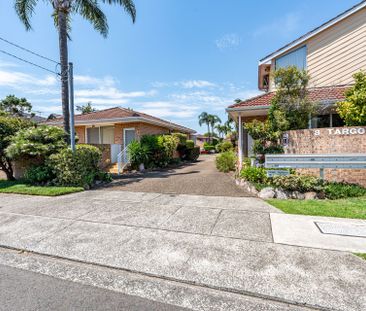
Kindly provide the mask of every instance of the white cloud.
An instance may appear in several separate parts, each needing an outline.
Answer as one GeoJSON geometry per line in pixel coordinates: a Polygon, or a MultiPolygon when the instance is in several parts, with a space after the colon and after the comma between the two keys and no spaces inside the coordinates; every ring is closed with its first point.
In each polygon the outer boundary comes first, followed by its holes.
{"type": "Polygon", "coordinates": [[[266,36],[272,36],[274,32],[277,36],[279,35],[285,37],[292,34],[299,28],[301,21],[301,15],[296,12],[290,12],[282,17],[260,27],[253,32],[253,37],[266,36]]]}
{"type": "Polygon", "coordinates": [[[241,42],[241,39],[239,35],[234,33],[230,33],[232,34],[226,34],[220,38],[216,40],[215,41],[215,45],[221,50],[229,49],[234,48],[239,46],[241,42]]]}
{"type": "Polygon", "coordinates": [[[161,82],[157,81],[152,83],[151,85],[156,88],[172,87],[177,88],[191,89],[196,88],[210,88],[218,86],[214,83],[209,81],[203,80],[183,80],[185,81],[165,82],[161,82]]]}

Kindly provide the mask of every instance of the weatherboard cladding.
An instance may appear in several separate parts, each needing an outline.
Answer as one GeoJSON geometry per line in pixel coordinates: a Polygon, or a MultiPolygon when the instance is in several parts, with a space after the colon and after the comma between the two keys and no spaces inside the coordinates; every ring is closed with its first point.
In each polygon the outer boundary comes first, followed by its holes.
{"type": "MultiPolygon", "coordinates": [[[[349,86],[335,86],[337,87],[332,87],[310,88],[308,91],[308,96],[309,100],[316,102],[332,101],[335,102],[340,101],[345,99],[345,92],[349,86]]],[[[233,105],[229,106],[229,109],[262,106],[271,106],[271,101],[275,94],[275,92],[269,92],[241,102],[233,105]]]]}

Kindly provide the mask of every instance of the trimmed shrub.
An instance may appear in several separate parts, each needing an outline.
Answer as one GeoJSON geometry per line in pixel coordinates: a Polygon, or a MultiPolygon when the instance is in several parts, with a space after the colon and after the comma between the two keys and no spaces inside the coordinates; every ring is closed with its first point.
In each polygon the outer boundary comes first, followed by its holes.
{"type": "Polygon", "coordinates": [[[215,146],[207,142],[206,141],[203,145],[204,150],[206,151],[210,151],[215,150],[215,146]]]}
{"type": "Polygon", "coordinates": [[[237,161],[236,155],[235,153],[231,151],[227,151],[218,155],[216,158],[216,166],[219,171],[224,172],[235,171],[236,165],[236,159],[237,161]]]}
{"type": "Polygon", "coordinates": [[[242,169],[240,173],[240,177],[248,181],[252,182],[256,184],[268,184],[269,180],[266,174],[266,169],[262,167],[248,166],[246,166],[246,167],[242,169]]]}
{"type": "Polygon", "coordinates": [[[301,175],[289,175],[287,176],[277,176],[272,178],[271,182],[275,187],[290,191],[308,192],[312,191],[319,192],[323,190],[323,186],[324,182],[318,178],[313,176],[301,175]]]}
{"type": "Polygon", "coordinates": [[[219,152],[219,153],[228,151],[233,150],[233,144],[231,142],[227,141],[224,141],[216,145],[216,147],[215,147],[217,152],[219,152]]]}
{"type": "Polygon", "coordinates": [[[352,197],[358,197],[366,195],[366,189],[360,186],[355,184],[343,183],[331,182],[327,182],[324,188],[324,191],[327,198],[332,200],[337,199],[352,197]]]}
{"type": "Polygon", "coordinates": [[[47,162],[47,165],[52,168],[52,171],[55,176],[55,184],[62,186],[79,186],[87,188],[93,184],[101,175],[99,165],[102,155],[99,149],[90,145],[77,145],[75,153],[73,153],[71,149],[63,149],[58,153],[50,156],[47,162]]]}
{"type": "Polygon", "coordinates": [[[186,147],[189,149],[193,149],[195,145],[193,140],[187,140],[186,143],[186,147]]]}
{"type": "Polygon", "coordinates": [[[180,133],[173,133],[172,136],[178,138],[178,144],[186,145],[187,140],[188,138],[186,134],[180,133]]]}
{"type": "Polygon", "coordinates": [[[190,161],[194,162],[198,160],[200,153],[200,149],[199,147],[195,147],[187,150],[187,155],[186,159],[189,161],[190,161]]]}
{"type": "Polygon", "coordinates": [[[42,165],[38,166],[32,166],[25,171],[24,175],[24,179],[26,183],[33,184],[44,184],[52,181],[55,177],[55,176],[52,170],[49,166],[45,165],[42,165]]]}

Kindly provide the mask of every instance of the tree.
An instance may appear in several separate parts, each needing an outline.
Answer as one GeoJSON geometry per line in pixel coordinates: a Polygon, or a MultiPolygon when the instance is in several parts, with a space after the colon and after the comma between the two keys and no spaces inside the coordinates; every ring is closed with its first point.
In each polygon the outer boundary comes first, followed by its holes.
{"type": "Polygon", "coordinates": [[[88,102],[86,105],[78,106],[76,108],[77,111],[81,112],[81,114],[85,114],[94,112],[98,111],[96,109],[92,107],[91,102],[88,102]]]}
{"type": "Polygon", "coordinates": [[[199,125],[202,126],[204,124],[208,125],[207,126],[208,131],[207,131],[209,138],[210,136],[210,120],[209,116],[210,116],[207,112],[203,112],[199,115],[198,120],[199,118],[199,125]]]}
{"type": "Polygon", "coordinates": [[[30,19],[34,13],[36,5],[40,2],[48,2],[52,5],[53,11],[54,23],[58,30],[61,74],[61,93],[62,101],[63,123],[64,130],[67,134],[67,140],[70,141],[69,104],[68,65],[68,40],[70,37],[72,15],[78,14],[91,23],[95,30],[99,32],[103,37],[107,37],[108,33],[108,26],[107,19],[100,7],[101,3],[113,4],[120,5],[131,17],[133,22],[135,22],[136,14],[135,6],[133,0],[42,0],[15,0],[15,9],[18,16],[25,26],[27,30],[31,29],[30,19]]]}
{"type": "Polygon", "coordinates": [[[225,133],[226,129],[225,125],[219,124],[218,123],[215,127],[218,132],[220,138],[223,138],[223,134],[225,133]]]}
{"type": "Polygon", "coordinates": [[[16,117],[24,117],[27,113],[31,116],[35,116],[32,112],[32,104],[28,102],[25,98],[19,98],[14,95],[8,95],[4,99],[0,101],[0,111],[11,116],[16,117]]]}
{"type": "Polygon", "coordinates": [[[221,119],[216,115],[211,115],[211,113],[208,117],[210,126],[211,126],[212,133],[214,133],[214,129],[216,124],[221,123],[221,119]]]}
{"type": "Polygon", "coordinates": [[[346,100],[342,102],[337,103],[337,111],[340,116],[344,121],[347,126],[362,126],[366,125],[366,73],[362,71],[354,74],[353,76],[355,83],[351,88],[346,91],[346,100]]]}
{"type": "Polygon", "coordinates": [[[8,180],[14,180],[12,163],[10,157],[7,156],[5,152],[6,149],[9,145],[13,136],[17,133],[18,130],[28,127],[32,124],[30,121],[20,118],[5,116],[0,116],[0,169],[5,172],[8,180]]]}
{"type": "Polygon", "coordinates": [[[281,68],[274,73],[274,80],[276,84],[276,93],[271,102],[271,106],[269,112],[269,121],[274,130],[280,130],[284,131],[288,130],[303,129],[308,127],[309,117],[316,111],[316,107],[315,103],[311,102],[308,97],[308,91],[307,89],[310,77],[305,70],[300,70],[295,66],[291,66],[286,68],[281,68]]]}

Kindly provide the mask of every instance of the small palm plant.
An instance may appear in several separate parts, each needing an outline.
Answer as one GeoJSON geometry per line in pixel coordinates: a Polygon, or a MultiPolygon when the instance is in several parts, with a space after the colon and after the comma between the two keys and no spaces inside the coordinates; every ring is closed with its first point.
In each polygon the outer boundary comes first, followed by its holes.
{"type": "Polygon", "coordinates": [[[133,0],[15,0],[15,9],[18,16],[28,30],[32,29],[30,20],[35,11],[36,5],[40,2],[48,3],[52,6],[53,12],[54,24],[58,30],[61,72],[61,85],[62,101],[63,123],[64,130],[68,135],[68,140],[70,139],[69,106],[68,66],[68,40],[71,28],[71,16],[76,14],[80,15],[91,23],[95,30],[97,30],[103,37],[107,37],[108,33],[108,26],[107,19],[100,7],[101,3],[113,4],[121,6],[131,17],[133,22],[135,22],[136,16],[136,10],[133,0]]]}

